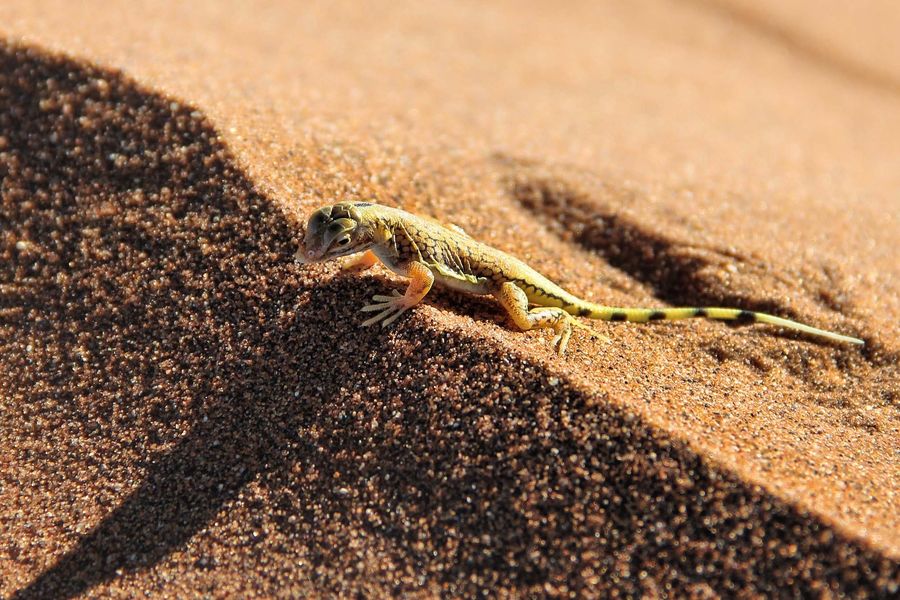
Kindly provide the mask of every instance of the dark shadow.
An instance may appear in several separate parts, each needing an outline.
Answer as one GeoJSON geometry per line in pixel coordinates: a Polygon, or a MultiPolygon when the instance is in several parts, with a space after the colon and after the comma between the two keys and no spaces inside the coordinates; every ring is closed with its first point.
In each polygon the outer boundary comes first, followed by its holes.
{"type": "Polygon", "coordinates": [[[644,224],[635,221],[595,198],[590,198],[561,179],[517,159],[497,156],[498,162],[514,171],[507,181],[511,196],[525,208],[534,213],[544,222],[556,223],[572,240],[588,250],[597,253],[608,263],[650,288],[655,296],[664,302],[677,306],[730,306],[798,318],[789,308],[773,300],[758,300],[736,290],[726,290],[709,276],[713,260],[735,263],[754,262],[748,257],[742,257],[726,250],[706,248],[704,253],[697,252],[697,248],[670,238],[644,224]]]}
{"type": "MultiPolygon", "coordinates": [[[[127,573],[147,570],[215,527],[214,517],[233,506],[269,516],[274,532],[246,524],[247,536],[228,541],[251,565],[264,536],[278,536],[284,547],[265,549],[269,555],[301,547],[320,591],[346,595],[379,588],[397,595],[439,585],[450,596],[470,596],[505,589],[520,595],[558,593],[701,595],[886,595],[900,583],[900,566],[877,551],[716,466],[600,397],[589,396],[537,365],[453,332],[434,330],[415,310],[390,332],[358,328],[358,307],[384,286],[380,279],[342,276],[326,280],[292,264],[293,227],[235,166],[212,128],[193,110],[141,88],[119,74],[29,48],[0,46],[0,112],[3,226],[0,313],[4,394],[18,401],[3,407],[5,429],[36,413],[51,427],[73,422],[99,440],[140,434],[117,454],[84,457],[110,463],[141,453],[150,441],[163,450],[147,453],[143,481],[15,598],[74,597],[127,573]],[[356,569],[360,531],[376,553],[389,551],[391,568],[363,575],[356,569]],[[250,481],[269,490],[268,501],[257,505],[242,494],[250,481]],[[43,341],[26,364],[17,359],[37,339],[43,341]]],[[[277,575],[260,565],[246,575],[262,580],[277,575]]],[[[21,426],[20,439],[44,435],[21,426]]],[[[50,446],[38,463],[64,451],[50,446]]],[[[216,569],[215,562],[194,564],[195,569],[216,569]]]]}
{"type": "Polygon", "coordinates": [[[900,95],[900,80],[893,74],[876,67],[843,55],[837,50],[810,38],[801,31],[779,22],[774,18],[765,14],[764,10],[755,9],[721,0],[681,0],[695,5],[711,14],[730,20],[754,34],[784,48],[800,59],[820,69],[831,72],[850,81],[896,95],[900,95]]]}

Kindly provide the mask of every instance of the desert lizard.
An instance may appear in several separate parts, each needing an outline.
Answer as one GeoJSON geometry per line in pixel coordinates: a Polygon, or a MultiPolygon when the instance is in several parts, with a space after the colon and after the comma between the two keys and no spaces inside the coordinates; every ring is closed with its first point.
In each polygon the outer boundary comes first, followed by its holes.
{"type": "Polygon", "coordinates": [[[318,209],[309,217],[304,240],[295,257],[301,263],[311,263],[359,254],[343,263],[344,268],[367,269],[380,261],[393,272],[411,279],[404,295],[395,289],[392,296],[375,295],[372,303],[363,307],[361,311],[377,313],[361,323],[366,326],[380,322],[385,327],[423,299],[435,283],[469,293],[494,296],[521,329],[550,328],[557,334],[551,343],[559,354],[564,354],[574,325],[584,327],[575,317],[615,321],[642,322],[700,317],[712,319],[767,323],[837,341],[863,345],[863,340],[838,334],[768,314],[733,308],[625,308],[600,305],[579,298],[569,293],[518,259],[472,238],[457,226],[450,226],[394,208],[367,202],[342,202],[318,209]]]}

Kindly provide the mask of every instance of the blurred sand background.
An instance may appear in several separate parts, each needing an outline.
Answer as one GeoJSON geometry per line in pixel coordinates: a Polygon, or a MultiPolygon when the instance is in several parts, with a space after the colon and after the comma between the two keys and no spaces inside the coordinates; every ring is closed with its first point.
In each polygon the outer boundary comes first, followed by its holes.
{"type": "Polygon", "coordinates": [[[897,591],[900,550],[900,324],[900,6],[884,1],[641,0],[633,2],[242,3],[6,2],[0,5],[0,172],[3,176],[0,256],[0,595],[244,594],[451,594],[497,593],[770,594],[785,590],[860,596],[897,591]],[[493,302],[438,291],[386,333],[358,328],[358,306],[401,281],[381,271],[349,276],[330,265],[303,268],[292,263],[297,225],[312,208],[340,199],[369,199],[436,216],[524,259],[575,293],[611,305],[730,305],[773,312],[867,339],[865,350],[822,344],[765,327],[731,328],[719,323],[593,324],[610,342],[576,334],[565,360],[552,355],[546,334],[516,332],[493,302]]]}

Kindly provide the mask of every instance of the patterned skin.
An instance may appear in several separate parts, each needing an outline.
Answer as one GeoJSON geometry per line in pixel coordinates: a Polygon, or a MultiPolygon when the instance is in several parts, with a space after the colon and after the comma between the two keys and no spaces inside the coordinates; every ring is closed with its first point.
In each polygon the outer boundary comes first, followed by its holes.
{"type": "Polygon", "coordinates": [[[377,313],[361,323],[366,326],[381,322],[385,327],[423,299],[435,283],[469,293],[494,296],[521,329],[550,328],[557,334],[552,343],[559,355],[565,352],[573,326],[586,327],[577,321],[576,316],[611,321],[641,322],[701,317],[712,319],[767,323],[840,342],[863,344],[862,340],[842,335],[764,313],[728,308],[625,308],[605,306],[583,300],[567,292],[515,257],[477,241],[455,226],[450,226],[397,209],[371,203],[344,202],[318,209],[309,218],[304,241],[294,257],[303,264],[359,255],[344,261],[344,269],[366,269],[380,261],[392,271],[411,280],[404,295],[394,290],[391,296],[377,295],[361,311],[377,313]]]}

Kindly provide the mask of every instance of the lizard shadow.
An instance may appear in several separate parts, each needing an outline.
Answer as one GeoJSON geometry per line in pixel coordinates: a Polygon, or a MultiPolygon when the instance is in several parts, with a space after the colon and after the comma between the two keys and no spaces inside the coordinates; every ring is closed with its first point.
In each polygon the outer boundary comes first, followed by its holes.
{"type": "MultiPolygon", "coordinates": [[[[261,555],[316,572],[318,590],[347,594],[346,574],[356,572],[359,539],[400,565],[376,582],[395,594],[422,590],[423,580],[404,577],[410,571],[461,596],[505,586],[534,593],[561,584],[576,592],[604,587],[628,595],[654,591],[775,594],[788,587],[810,594],[821,585],[837,590],[885,590],[899,579],[897,563],[701,457],[614,404],[492,344],[476,344],[457,332],[428,329],[412,314],[389,332],[357,328],[359,307],[375,290],[355,277],[324,279],[293,264],[294,228],[277,207],[258,193],[196,110],[141,88],[119,74],[33,49],[0,45],[0,67],[11,92],[0,97],[5,137],[3,214],[15,238],[38,240],[0,264],[0,282],[21,284],[2,298],[3,371],[16,376],[4,384],[19,402],[6,412],[3,424],[37,445],[43,433],[22,423],[35,410],[49,424],[84,433],[84,455],[66,464],[92,484],[78,493],[90,496],[97,474],[85,468],[97,448],[119,448],[103,458],[108,480],[127,483],[137,463],[142,477],[83,535],[67,532],[71,546],[12,596],[16,598],[73,597],[129,574],[151,571],[178,550],[195,557],[194,570],[216,569],[215,555],[202,554],[212,538],[225,535],[232,551],[259,565],[261,555]],[[15,359],[26,340],[43,341],[27,370],[15,359]],[[224,526],[216,522],[222,513],[249,515],[224,526]],[[83,133],[85,116],[99,135],[83,133]]],[[[67,450],[50,446],[36,459],[16,455],[20,468],[54,468],[40,462],[67,450]]],[[[258,584],[279,587],[277,570],[257,569],[258,584]]],[[[488,308],[489,300],[471,300],[466,306],[488,308]]],[[[27,552],[16,560],[42,564],[27,552]]]]}
{"type": "MultiPolygon", "coordinates": [[[[524,208],[547,221],[563,237],[600,256],[611,266],[623,272],[630,278],[648,287],[655,297],[673,306],[714,306],[733,307],[776,315],[803,322],[809,320],[793,306],[759,294],[760,289],[775,290],[773,296],[794,297],[801,294],[823,309],[844,314],[848,309],[832,299],[826,288],[836,285],[827,272],[806,274],[807,283],[803,287],[797,285],[797,278],[781,272],[756,257],[725,248],[693,244],[654,230],[568,183],[553,167],[504,155],[496,155],[493,160],[507,172],[505,180],[509,195],[524,208]],[[723,279],[720,274],[725,266],[739,275],[736,284],[723,279]]],[[[634,192],[601,183],[602,192],[621,199],[632,197],[634,192]]],[[[810,339],[799,331],[774,332],[785,339],[810,339]]],[[[817,338],[816,343],[848,351],[847,345],[817,338]]],[[[740,327],[746,324],[739,321],[720,321],[728,327],[740,327]]],[[[877,344],[869,343],[862,351],[867,358],[877,344]]]]}
{"type": "MultiPolygon", "coordinates": [[[[797,318],[790,308],[772,300],[759,300],[737,292],[723,289],[704,272],[711,264],[710,259],[688,253],[686,245],[656,232],[609,207],[605,207],[571,186],[562,179],[544,171],[539,164],[500,155],[496,160],[512,172],[507,178],[508,193],[524,208],[537,215],[548,218],[583,248],[599,254],[609,264],[649,287],[657,298],[676,306],[740,306],[749,310],[787,315],[797,318]]],[[[720,249],[713,249],[711,254],[739,261],[748,259],[720,249]]],[[[611,190],[612,194],[631,194],[624,190],[611,190]]]]}

